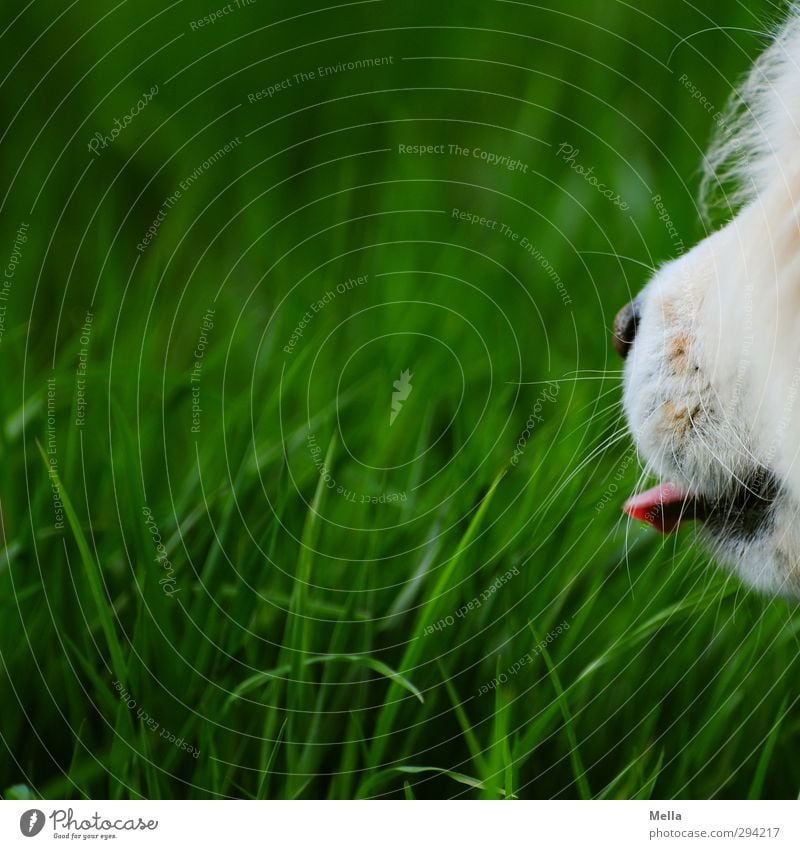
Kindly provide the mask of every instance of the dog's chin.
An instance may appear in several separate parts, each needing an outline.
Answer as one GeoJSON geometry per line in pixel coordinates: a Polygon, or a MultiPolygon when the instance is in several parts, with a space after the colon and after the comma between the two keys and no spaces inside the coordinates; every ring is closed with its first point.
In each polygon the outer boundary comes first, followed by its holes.
{"type": "Polygon", "coordinates": [[[716,560],[730,568],[747,585],[765,593],[793,598],[800,596],[800,578],[797,574],[795,552],[799,551],[800,540],[792,525],[797,513],[797,506],[770,474],[759,475],[744,486],[738,482],[729,496],[713,504],[699,524],[701,535],[710,546],[716,560]]]}

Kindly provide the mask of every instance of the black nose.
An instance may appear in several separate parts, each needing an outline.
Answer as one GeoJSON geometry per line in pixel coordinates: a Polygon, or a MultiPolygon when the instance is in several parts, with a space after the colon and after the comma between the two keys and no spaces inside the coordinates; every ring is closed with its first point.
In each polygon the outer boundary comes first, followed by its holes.
{"type": "Polygon", "coordinates": [[[618,354],[625,359],[634,341],[639,321],[639,310],[636,301],[631,301],[618,312],[615,318],[613,328],[613,344],[618,354]]]}

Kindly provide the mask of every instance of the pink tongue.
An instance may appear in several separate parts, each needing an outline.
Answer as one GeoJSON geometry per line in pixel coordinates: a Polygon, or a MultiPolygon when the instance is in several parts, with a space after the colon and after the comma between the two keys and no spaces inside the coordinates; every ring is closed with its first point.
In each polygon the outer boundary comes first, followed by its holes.
{"type": "Polygon", "coordinates": [[[682,521],[694,518],[694,512],[691,505],[691,500],[686,492],[671,484],[665,483],[654,487],[627,500],[623,507],[624,512],[632,517],[646,522],[663,533],[669,533],[677,528],[682,521]]]}

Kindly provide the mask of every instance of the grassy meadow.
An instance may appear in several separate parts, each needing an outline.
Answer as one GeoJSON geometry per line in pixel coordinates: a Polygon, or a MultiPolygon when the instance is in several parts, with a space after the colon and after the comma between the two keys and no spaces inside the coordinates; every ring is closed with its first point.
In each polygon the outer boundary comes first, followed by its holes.
{"type": "Polygon", "coordinates": [[[640,467],[620,414],[620,366],[608,339],[613,315],[659,263],[687,249],[705,233],[697,202],[700,160],[732,88],[765,42],[758,34],[781,14],[768,2],[557,2],[369,0],[332,6],[242,0],[224,5],[82,0],[66,4],[33,3],[3,12],[0,334],[0,792],[10,798],[581,798],[798,797],[800,764],[786,754],[800,747],[800,619],[793,603],[754,596],[711,566],[689,529],[666,539],[624,519],[619,506],[639,481],[640,467]]]}

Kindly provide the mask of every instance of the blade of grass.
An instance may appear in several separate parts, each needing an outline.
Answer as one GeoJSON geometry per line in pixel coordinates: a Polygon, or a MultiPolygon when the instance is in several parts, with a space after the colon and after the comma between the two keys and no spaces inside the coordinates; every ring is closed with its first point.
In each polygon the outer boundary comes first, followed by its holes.
{"type": "MultiPolygon", "coordinates": [[[[304,659],[302,663],[305,667],[336,662],[344,662],[366,666],[406,690],[424,704],[424,698],[421,692],[413,683],[381,661],[364,655],[352,655],[338,654],[336,655],[322,655],[304,659]]],[[[251,691],[274,680],[282,678],[293,670],[291,664],[284,664],[278,667],[254,674],[232,690],[226,701],[226,706],[251,691]]]]}
{"type": "Polygon", "coordinates": [[[789,699],[787,695],[783,700],[778,711],[778,716],[770,732],[760,756],[748,794],[748,799],[757,799],[761,798],[768,767],[779,736],[780,729],[786,714],[786,710],[789,699]]]}
{"type": "MultiPolygon", "coordinates": [[[[286,694],[288,714],[287,741],[287,762],[289,774],[300,773],[304,747],[314,742],[306,735],[301,735],[299,723],[300,717],[309,714],[308,687],[305,674],[308,666],[305,662],[309,657],[310,649],[309,631],[306,617],[308,591],[314,557],[313,552],[317,540],[319,511],[325,489],[325,476],[320,474],[312,501],[307,512],[301,537],[299,557],[281,655],[288,656],[292,680],[286,684],[286,694]]],[[[332,469],[336,440],[334,434],[329,443],[323,468],[332,469]]],[[[290,777],[287,790],[290,797],[300,794],[295,781],[290,777]]]]}
{"type": "Polygon", "coordinates": [[[488,767],[480,746],[461,702],[450,679],[446,674],[440,660],[438,666],[455,714],[471,756],[477,768],[478,772],[485,780],[488,775],[488,767]]]}
{"type": "Polygon", "coordinates": [[[656,764],[650,776],[638,791],[634,794],[633,798],[641,800],[647,800],[652,798],[654,789],[662,768],[665,757],[665,751],[663,748],[660,753],[656,764]]]}
{"type": "Polygon", "coordinates": [[[109,609],[109,602],[101,572],[93,557],[77,516],[56,471],[49,462],[42,446],[37,439],[36,443],[48,474],[58,493],[80,554],[88,584],[94,601],[111,659],[112,668],[119,681],[125,681],[126,667],[123,650],[117,636],[109,609]]]}
{"type": "Polygon", "coordinates": [[[586,799],[591,799],[592,795],[580,754],[572,717],[567,701],[566,696],[555,667],[545,645],[536,633],[535,629],[530,626],[537,644],[541,649],[541,654],[545,661],[551,681],[553,685],[561,711],[570,748],[570,757],[576,782],[581,798],[586,799]]]}
{"type": "Polygon", "coordinates": [[[261,775],[259,781],[256,797],[258,799],[267,799],[266,792],[267,784],[271,774],[271,769],[278,752],[287,722],[285,718],[281,725],[278,733],[271,747],[267,746],[268,741],[265,739],[262,745],[262,760],[261,775]]]}
{"type": "Polygon", "coordinates": [[[386,769],[372,775],[363,785],[359,793],[359,798],[367,798],[376,789],[396,775],[411,774],[434,774],[446,776],[460,784],[476,790],[486,790],[485,784],[478,779],[460,772],[434,766],[412,766],[404,765],[386,769]]]}
{"type": "MultiPolygon", "coordinates": [[[[481,502],[459,542],[455,552],[449,562],[441,570],[437,581],[426,603],[422,606],[402,660],[397,669],[402,674],[407,674],[417,666],[423,650],[423,632],[426,625],[437,620],[439,612],[444,602],[446,588],[452,584],[452,579],[458,568],[464,553],[471,543],[491,502],[492,498],[507,470],[503,469],[496,477],[481,502]]],[[[391,687],[377,720],[371,756],[371,764],[373,768],[381,762],[388,742],[389,733],[401,704],[397,694],[391,687]]]]}

